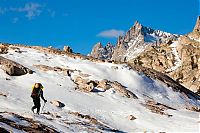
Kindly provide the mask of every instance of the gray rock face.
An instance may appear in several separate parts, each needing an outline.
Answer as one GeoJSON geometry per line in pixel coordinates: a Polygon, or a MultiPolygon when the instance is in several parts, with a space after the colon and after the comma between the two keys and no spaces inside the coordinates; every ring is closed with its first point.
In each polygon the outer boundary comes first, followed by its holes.
{"type": "Polygon", "coordinates": [[[5,58],[1,56],[0,57],[0,63],[1,67],[8,75],[13,76],[19,76],[27,74],[27,73],[31,74],[34,72],[28,68],[25,67],[11,60],[5,58]]]}
{"type": "Polygon", "coordinates": [[[104,48],[103,46],[100,42],[98,43],[94,46],[90,55],[95,58],[102,59],[111,59],[113,51],[114,46],[110,43],[108,43],[104,48]]]}
{"type": "Polygon", "coordinates": [[[171,40],[176,40],[180,37],[178,36],[180,35],[172,34],[158,30],[155,30],[144,26],[137,21],[136,21],[134,25],[126,32],[125,36],[121,36],[118,38],[116,46],[115,46],[110,54],[109,51],[104,50],[106,49],[101,45],[100,47],[100,44],[95,46],[92,51],[91,55],[96,58],[105,59],[109,59],[122,62],[125,62],[131,59],[136,57],[139,53],[143,52],[147,47],[154,45],[156,46],[161,44],[162,43],[166,43],[170,41],[171,40]],[[101,55],[105,55],[101,53],[107,53],[105,54],[110,56],[103,56],[101,55]]]}

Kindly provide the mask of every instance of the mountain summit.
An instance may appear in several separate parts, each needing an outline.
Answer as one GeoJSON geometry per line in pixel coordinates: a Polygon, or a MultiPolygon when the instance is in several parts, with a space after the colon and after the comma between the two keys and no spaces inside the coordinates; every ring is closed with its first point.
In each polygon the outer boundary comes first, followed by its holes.
{"type": "MultiPolygon", "coordinates": [[[[112,53],[108,54],[112,56],[107,56],[109,60],[121,61],[122,62],[127,61],[135,57],[140,53],[146,49],[144,48],[154,45],[159,45],[162,43],[166,43],[170,40],[178,40],[176,39],[180,36],[179,35],[173,34],[158,30],[155,30],[151,28],[143,26],[142,24],[137,21],[136,21],[132,27],[126,32],[125,36],[121,36],[118,38],[116,46],[113,49],[112,53]]],[[[104,56],[102,56],[101,52],[99,52],[98,56],[94,56],[93,52],[90,55],[96,58],[103,59],[104,56]]],[[[95,50],[93,49],[92,51],[98,51],[100,50],[96,50],[96,46],[95,48],[94,46],[95,50]]]]}
{"type": "Polygon", "coordinates": [[[198,16],[197,19],[196,24],[194,28],[194,31],[200,31],[200,16],[198,16]]]}

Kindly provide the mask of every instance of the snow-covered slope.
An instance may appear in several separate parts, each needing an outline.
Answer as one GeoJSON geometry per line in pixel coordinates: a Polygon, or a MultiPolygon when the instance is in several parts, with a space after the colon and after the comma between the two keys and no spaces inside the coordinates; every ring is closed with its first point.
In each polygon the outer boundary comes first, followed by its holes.
{"type": "MultiPolygon", "coordinates": [[[[7,54],[2,54],[0,55],[6,58],[15,61],[35,71],[35,73],[21,76],[8,76],[4,71],[0,69],[0,92],[6,94],[8,97],[0,96],[0,112],[6,111],[15,113],[26,118],[30,118],[54,129],[59,132],[79,132],[83,131],[92,132],[107,132],[111,131],[132,132],[156,131],[163,132],[167,131],[192,132],[198,132],[199,130],[198,122],[200,113],[186,109],[192,107],[200,108],[200,102],[194,98],[190,99],[183,93],[173,91],[172,87],[168,87],[163,83],[161,81],[152,79],[132,69],[125,64],[117,64],[98,62],[93,62],[89,60],[74,59],[65,55],[60,55],[45,53],[41,51],[29,48],[19,47],[21,52],[16,52],[12,49],[9,49],[7,54]],[[138,97],[138,99],[128,98],[122,95],[114,88],[102,91],[102,88],[95,88],[96,91],[93,91],[88,93],[77,90],[77,86],[72,80],[77,76],[81,76],[85,74],[90,75],[87,77],[82,77],[92,80],[96,80],[100,81],[106,79],[112,82],[117,81],[138,97]],[[45,88],[44,91],[44,95],[48,102],[44,109],[45,114],[38,116],[33,115],[31,111],[32,104],[32,100],[30,96],[31,92],[31,86],[36,82],[41,82],[45,88]],[[37,68],[36,65],[45,65],[47,66],[64,68],[74,70],[70,76],[62,72],[52,71],[43,71],[37,68]],[[96,119],[98,122],[91,124],[91,121],[75,116],[73,112],[79,112],[80,114],[84,114],[96,119]],[[49,102],[53,100],[57,100],[64,103],[66,107],[60,108],[56,107],[49,102]],[[134,116],[137,119],[133,120],[129,119],[130,115],[134,116]],[[53,113],[59,116],[60,117],[54,117],[53,113]]],[[[13,114],[5,113],[0,113],[2,117],[9,119],[29,127],[30,123],[26,120],[23,121],[17,118],[13,114]]],[[[0,123],[0,127],[16,132],[20,131],[1,121],[0,123]]]]}

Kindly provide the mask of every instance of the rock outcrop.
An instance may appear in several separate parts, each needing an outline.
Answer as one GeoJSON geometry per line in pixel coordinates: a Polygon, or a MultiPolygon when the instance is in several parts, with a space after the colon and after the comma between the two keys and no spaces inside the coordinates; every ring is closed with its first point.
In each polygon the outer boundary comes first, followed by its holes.
{"type": "Polygon", "coordinates": [[[64,46],[63,51],[67,53],[72,53],[73,52],[71,48],[68,46],[64,46]]]}
{"type": "Polygon", "coordinates": [[[32,70],[17,63],[11,60],[5,58],[1,56],[0,57],[0,61],[1,69],[3,69],[8,75],[13,76],[19,76],[27,74],[27,73],[32,74],[33,72],[32,70]]]}
{"type": "Polygon", "coordinates": [[[110,60],[112,56],[114,46],[110,43],[108,43],[104,48],[103,46],[99,41],[93,48],[91,54],[89,55],[95,58],[103,59],[107,59],[110,60]]]}
{"type": "Polygon", "coordinates": [[[8,50],[8,46],[1,44],[0,45],[0,54],[6,54],[8,50]]]}
{"type": "Polygon", "coordinates": [[[98,81],[88,80],[90,79],[85,79],[79,76],[75,76],[73,80],[74,83],[77,84],[77,89],[81,91],[85,92],[89,93],[87,92],[92,92],[95,86],[96,88],[97,84],[98,81]]]}
{"type": "Polygon", "coordinates": [[[95,92],[95,87],[103,89],[105,91],[106,91],[112,88],[121,95],[128,98],[132,98],[136,99],[138,98],[135,94],[130,91],[124,86],[118,82],[116,81],[112,82],[105,79],[100,81],[95,81],[87,79],[85,79],[79,76],[75,76],[73,82],[77,84],[77,89],[81,91],[89,93],[90,92],[95,92]]]}
{"type": "Polygon", "coordinates": [[[65,75],[70,76],[72,72],[73,72],[75,71],[70,69],[58,67],[54,67],[43,65],[33,65],[40,70],[45,71],[52,71],[59,72],[63,72],[65,75]]]}

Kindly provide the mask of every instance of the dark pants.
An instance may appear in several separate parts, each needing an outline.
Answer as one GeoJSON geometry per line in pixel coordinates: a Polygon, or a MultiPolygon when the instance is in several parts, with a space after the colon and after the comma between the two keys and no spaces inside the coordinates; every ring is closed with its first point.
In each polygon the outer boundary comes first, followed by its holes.
{"type": "Polygon", "coordinates": [[[33,98],[33,100],[34,106],[32,108],[33,112],[35,108],[36,109],[37,107],[37,112],[39,115],[41,105],[40,104],[40,98],[33,98]]]}

